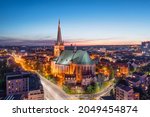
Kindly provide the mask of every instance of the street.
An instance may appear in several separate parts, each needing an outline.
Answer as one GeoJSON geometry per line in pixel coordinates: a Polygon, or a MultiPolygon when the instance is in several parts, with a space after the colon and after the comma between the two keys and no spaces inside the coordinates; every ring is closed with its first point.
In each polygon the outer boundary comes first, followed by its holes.
{"type": "Polygon", "coordinates": [[[61,88],[52,83],[48,80],[42,76],[38,73],[37,73],[41,80],[42,86],[43,84],[45,99],[48,100],[66,100],[71,99],[71,96],[70,96],[64,92],[61,88]]]}

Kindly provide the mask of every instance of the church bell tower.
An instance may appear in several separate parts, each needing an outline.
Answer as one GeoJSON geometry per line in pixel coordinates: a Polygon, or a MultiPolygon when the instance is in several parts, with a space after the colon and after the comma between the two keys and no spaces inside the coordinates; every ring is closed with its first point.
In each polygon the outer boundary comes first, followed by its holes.
{"type": "Polygon", "coordinates": [[[54,56],[56,57],[60,56],[60,54],[64,49],[64,42],[62,40],[61,29],[60,25],[60,21],[59,19],[58,26],[58,31],[57,36],[57,40],[54,46],[54,56]]]}

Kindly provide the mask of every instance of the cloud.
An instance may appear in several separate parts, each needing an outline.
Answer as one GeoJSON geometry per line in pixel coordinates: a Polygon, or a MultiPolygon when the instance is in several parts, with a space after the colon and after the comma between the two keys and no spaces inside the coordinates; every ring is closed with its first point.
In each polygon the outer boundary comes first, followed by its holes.
{"type": "Polygon", "coordinates": [[[3,46],[18,46],[22,45],[33,46],[47,46],[54,45],[54,42],[56,41],[52,40],[36,39],[38,40],[32,39],[34,40],[24,39],[16,38],[4,37],[0,36],[0,45],[3,46]]]}
{"type": "MultiPolygon", "coordinates": [[[[141,42],[140,40],[134,41],[136,40],[131,40],[127,38],[115,37],[117,38],[107,38],[91,39],[85,39],[81,38],[75,39],[62,39],[65,41],[65,45],[75,44],[78,45],[127,45],[136,44],[140,44],[141,42]]],[[[32,39],[19,38],[15,38],[0,36],[0,45],[7,46],[17,46],[21,45],[34,46],[51,46],[55,44],[56,39],[50,36],[40,37],[39,37],[32,39]]]]}

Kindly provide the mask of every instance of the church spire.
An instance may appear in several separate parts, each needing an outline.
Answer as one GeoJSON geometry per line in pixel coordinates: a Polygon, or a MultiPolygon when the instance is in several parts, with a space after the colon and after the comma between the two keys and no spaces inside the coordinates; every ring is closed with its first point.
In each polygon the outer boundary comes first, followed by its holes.
{"type": "Polygon", "coordinates": [[[58,24],[58,28],[57,39],[57,43],[58,45],[64,43],[62,42],[61,29],[60,24],[60,20],[59,18],[58,24]]]}
{"type": "Polygon", "coordinates": [[[60,19],[58,22],[58,29],[57,36],[57,40],[54,46],[54,55],[55,57],[59,57],[61,53],[65,48],[64,46],[64,42],[62,41],[61,30],[60,23],[60,19]]]}

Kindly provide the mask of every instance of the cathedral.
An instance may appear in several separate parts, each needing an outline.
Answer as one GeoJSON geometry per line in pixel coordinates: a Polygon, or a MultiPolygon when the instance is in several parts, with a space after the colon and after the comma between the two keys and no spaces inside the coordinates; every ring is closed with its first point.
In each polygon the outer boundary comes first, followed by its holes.
{"type": "Polygon", "coordinates": [[[61,29],[60,25],[60,21],[59,19],[58,28],[57,40],[54,46],[54,58],[51,62],[51,73],[55,76],[61,79],[62,83],[65,84],[78,84],[76,83],[87,86],[88,85],[92,82],[94,81],[95,77],[95,64],[91,59],[87,51],[79,50],[76,49],[76,48],[73,50],[65,50],[64,42],[62,40],[61,29]]]}

